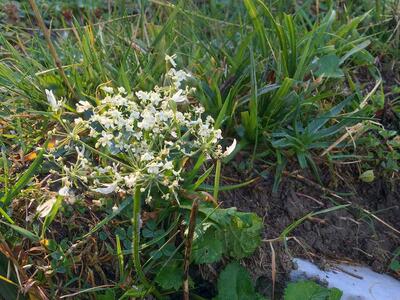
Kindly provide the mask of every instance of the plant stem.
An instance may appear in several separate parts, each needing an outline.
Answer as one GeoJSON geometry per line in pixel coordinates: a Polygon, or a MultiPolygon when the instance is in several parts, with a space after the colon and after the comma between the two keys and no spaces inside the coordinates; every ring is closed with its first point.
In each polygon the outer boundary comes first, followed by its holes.
{"type": "Polygon", "coordinates": [[[184,257],[184,270],[183,293],[183,299],[185,300],[189,300],[189,274],[190,258],[192,250],[192,245],[196,224],[196,218],[199,204],[198,203],[199,199],[195,199],[193,202],[188,227],[188,233],[186,241],[184,257]]]}
{"type": "Polygon", "coordinates": [[[140,220],[141,202],[140,195],[141,197],[140,186],[138,185],[135,190],[133,208],[133,217],[132,221],[133,227],[133,238],[132,242],[133,254],[133,261],[136,272],[142,284],[147,288],[159,299],[161,298],[161,295],[155,288],[147,279],[143,271],[140,259],[139,251],[140,239],[140,220]]]}
{"type": "Polygon", "coordinates": [[[219,158],[216,162],[216,167],[214,183],[214,188],[213,197],[216,203],[218,203],[219,184],[220,183],[221,165],[221,161],[219,158]]]}

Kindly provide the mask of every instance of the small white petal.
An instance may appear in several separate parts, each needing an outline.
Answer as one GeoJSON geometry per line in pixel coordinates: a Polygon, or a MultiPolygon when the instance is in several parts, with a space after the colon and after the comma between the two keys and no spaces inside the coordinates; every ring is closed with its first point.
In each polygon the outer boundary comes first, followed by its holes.
{"type": "Polygon", "coordinates": [[[175,93],[171,98],[171,99],[177,103],[182,103],[186,101],[187,101],[187,99],[186,95],[182,94],[183,90],[177,90],[179,91],[175,93]]]}
{"type": "Polygon", "coordinates": [[[232,144],[228,147],[224,153],[224,156],[228,156],[235,150],[237,143],[236,139],[234,139],[232,144]]]}
{"type": "Polygon", "coordinates": [[[40,205],[38,206],[36,210],[39,212],[39,216],[42,217],[42,218],[47,216],[50,212],[56,202],[56,198],[54,197],[46,201],[40,205]]]}
{"type": "Polygon", "coordinates": [[[60,196],[64,196],[66,197],[70,195],[70,191],[69,187],[65,186],[61,188],[58,192],[58,193],[60,196]]]}
{"type": "Polygon", "coordinates": [[[81,100],[76,106],[77,108],[77,112],[80,113],[81,113],[88,110],[93,108],[93,106],[89,103],[91,102],[81,100]]]}
{"type": "Polygon", "coordinates": [[[104,186],[106,187],[94,189],[94,191],[102,194],[109,194],[115,191],[117,187],[117,182],[112,183],[107,185],[104,186]]]}
{"type": "Polygon", "coordinates": [[[176,54],[175,54],[171,56],[170,57],[167,53],[165,56],[165,61],[168,62],[175,68],[177,64],[176,63],[174,59],[176,58],[176,54]]]}
{"type": "Polygon", "coordinates": [[[57,101],[54,95],[52,90],[47,90],[46,88],[45,92],[47,97],[47,99],[53,111],[57,111],[60,107],[60,103],[58,102],[57,101]]]}

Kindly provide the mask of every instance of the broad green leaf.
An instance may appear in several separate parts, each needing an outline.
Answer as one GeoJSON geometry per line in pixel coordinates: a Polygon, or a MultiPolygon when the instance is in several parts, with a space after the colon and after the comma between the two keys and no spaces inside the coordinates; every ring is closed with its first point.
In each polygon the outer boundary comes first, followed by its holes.
{"type": "Polygon", "coordinates": [[[266,298],[263,297],[255,291],[254,285],[246,269],[236,262],[233,262],[228,265],[221,273],[218,280],[218,296],[213,300],[261,300],[266,298]]]}
{"type": "Polygon", "coordinates": [[[234,207],[226,209],[212,208],[205,208],[203,207],[198,210],[205,215],[208,222],[207,226],[203,226],[204,234],[199,234],[193,243],[193,256],[196,263],[209,263],[214,262],[220,259],[222,255],[227,255],[237,259],[243,258],[252,254],[259,245],[261,241],[261,233],[263,226],[262,220],[256,214],[252,213],[238,212],[234,207]]]}
{"type": "Polygon", "coordinates": [[[364,172],[359,176],[359,179],[363,181],[364,182],[369,183],[373,182],[375,178],[374,173],[374,171],[372,170],[368,170],[364,172]]]}
{"type": "Polygon", "coordinates": [[[317,63],[318,67],[317,71],[315,73],[316,76],[322,76],[328,78],[339,78],[344,76],[344,74],[340,67],[340,60],[336,55],[332,54],[328,55],[327,55],[320,58],[317,63]]]}
{"type": "Polygon", "coordinates": [[[327,288],[323,287],[312,281],[302,281],[294,283],[290,283],[285,290],[284,295],[284,300],[340,300],[342,295],[341,291],[335,288],[327,288]]]}
{"type": "Polygon", "coordinates": [[[214,228],[209,228],[202,236],[197,238],[193,243],[192,256],[196,264],[212,263],[216,262],[220,260],[223,254],[224,250],[224,246],[221,237],[223,236],[214,228]]]}
{"type": "Polygon", "coordinates": [[[181,265],[175,261],[172,261],[158,272],[155,278],[155,281],[162,289],[167,290],[171,290],[171,289],[176,291],[180,289],[182,285],[183,279],[183,269],[181,265]]]}
{"type": "Polygon", "coordinates": [[[95,297],[96,299],[97,300],[115,300],[116,298],[115,291],[113,289],[109,289],[104,293],[96,293],[95,297]]]}
{"type": "Polygon", "coordinates": [[[217,224],[221,226],[225,226],[230,224],[231,220],[231,218],[237,211],[236,207],[231,207],[226,209],[216,208],[200,207],[199,211],[207,216],[209,220],[211,220],[217,224]]]}
{"type": "Polygon", "coordinates": [[[262,220],[256,215],[252,213],[237,212],[232,218],[231,223],[228,228],[224,231],[226,252],[232,257],[239,259],[246,257],[252,254],[261,243],[261,233],[263,226],[262,220]]]}

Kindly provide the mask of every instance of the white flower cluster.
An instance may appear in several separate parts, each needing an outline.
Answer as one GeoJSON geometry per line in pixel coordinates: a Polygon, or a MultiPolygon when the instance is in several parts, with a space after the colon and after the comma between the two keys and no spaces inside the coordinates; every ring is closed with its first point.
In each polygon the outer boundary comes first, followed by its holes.
{"type": "MultiPolygon", "coordinates": [[[[82,185],[95,192],[106,194],[117,192],[131,192],[139,185],[142,192],[147,192],[147,201],[151,200],[152,195],[150,191],[155,188],[160,191],[164,199],[170,199],[176,192],[183,180],[182,175],[183,159],[201,153],[210,156],[217,148],[218,141],[222,138],[220,129],[214,129],[214,120],[211,116],[203,117],[204,110],[202,106],[189,103],[189,95],[193,90],[183,83],[191,76],[187,72],[171,68],[166,75],[167,84],[161,87],[157,86],[152,91],[138,91],[134,93],[128,93],[121,87],[115,90],[111,87],[103,87],[106,96],[95,106],[87,101],[80,101],[75,110],[81,115],[74,120],[73,127],[69,135],[71,138],[65,147],[70,152],[74,153],[74,159],[59,157],[56,161],[62,167],[63,185],[59,193],[64,196],[73,195],[73,186],[82,185]]],[[[168,56],[168,60],[174,60],[168,56]]]]}

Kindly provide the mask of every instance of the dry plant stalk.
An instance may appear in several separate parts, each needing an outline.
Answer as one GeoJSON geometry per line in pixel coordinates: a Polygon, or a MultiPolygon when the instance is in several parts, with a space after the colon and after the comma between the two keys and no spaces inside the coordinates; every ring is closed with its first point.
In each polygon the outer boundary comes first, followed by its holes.
{"type": "Polygon", "coordinates": [[[363,130],[364,128],[364,124],[362,123],[358,123],[352,127],[346,128],[346,133],[344,134],[328,147],[320,156],[324,156],[334,149],[335,147],[343,141],[347,139],[348,137],[352,138],[352,135],[357,133],[363,130]]]}
{"type": "Polygon", "coordinates": [[[273,247],[272,242],[270,242],[271,254],[271,267],[272,285],[272,300],[274,300],[275,296],[275,292],[276,274],[276,256],[275,251],[273,247]]]}
{"type": "Polygon", "coordinates": [[[184,270],[183,293],[183,299],[185,300],[189,300],[189,273],[190,257],[191,255],[193,238],[196,224],[196,218],[199,204],[198,203],[198,198],[193,201],[190,217],[188,229],[188,233],[186,241],[184,259],[184,270]]]}

